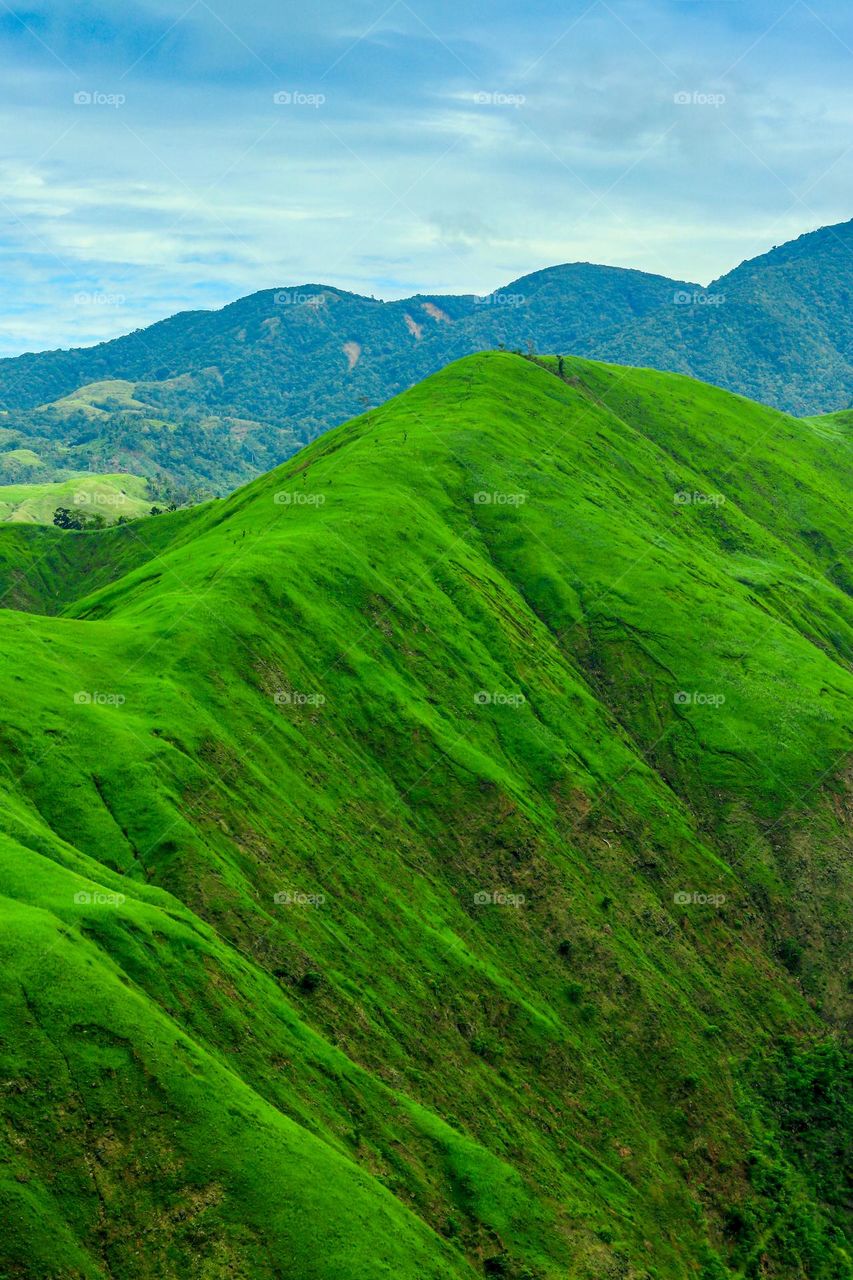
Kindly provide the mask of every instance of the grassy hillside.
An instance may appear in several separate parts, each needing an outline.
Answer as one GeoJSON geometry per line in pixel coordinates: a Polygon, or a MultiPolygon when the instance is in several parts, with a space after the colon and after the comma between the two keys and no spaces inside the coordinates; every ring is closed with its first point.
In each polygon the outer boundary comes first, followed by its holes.
{"type": "Polygon", "coordinates": [[[487,349],[555,351],[687,373],[796,414],[847,409],[853,401],[853,357],[849,319],[853,221],[813,232],[746,263],[706,287],[642,272],[576,262],[534,272],[484,297],[423,295],[387,303],[319,284],[264,290],[216,311],[182,313],[141,331],[89,348],[29,354],[0,361],[0,480],[26,482],[55,477],[62,469],[127,470],[159,480],[165,496],[190,497],[222,494],[273,466],[331,427],[411,386],[456,358],[487,349]]]}
{"type": "Polygon", "coordinates": [[[57,507],[64,507],[83,516],[101,515],[106,523],[115,523],[121,516],[131,520],[149,514],[152,504],[147,481],[141,477],[124,473],[109,475],[100,475],[80,472],[63,481],[39,484],[0,485],[0,520],[51,524],[57,507]]]}
{"type": "Polygon", "coordinates": [[[501,1277],[650,1280],[850,1277],[842,1179],[846,1079],[838,1029],[845,1010],[853,635],[849,546],[850,461],[830,432],[675,375],[493,354],[468,357],[387,405],[347,424],[223,502],[94,533],[0,528],[3,647],[12,660],[0,670],[2,952],[0,1034],[5,1113],[0,1273],[22,1277],[501,1277]]]}
{"type": "Polygon", "coordinates": [[[806,419],[815,429],[829,433],[830,438],[836,439],[843,445],[849,446],[849,440],[853,427],[853,409],[830,414],[814,416],[806,419]]]}

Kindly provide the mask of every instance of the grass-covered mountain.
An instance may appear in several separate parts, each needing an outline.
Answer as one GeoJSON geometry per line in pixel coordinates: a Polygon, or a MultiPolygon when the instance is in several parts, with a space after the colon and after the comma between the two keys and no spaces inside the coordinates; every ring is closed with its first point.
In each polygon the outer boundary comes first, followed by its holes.
{"type": "Polygon", "coordinates": [[[0,1273],[12,1277],[418,1280],[502,1276],[522,1280],[723,1280],[851,1277],[842,1170],[850,1103],[839,1029],[846,1009],[853,706],[849,423],[806,423],[676,375],[496,354],[469,357],[341,428],[223,501],[91,534],[17,525],[0,528],[2,671],[0,1074],[3,1084],[0,1273]]]}
{"type": "Polygon", "coordinates": [[[188,312],[97,347],[32,354],[0,361],[0,481],[34,482],[55,477],[62,469],[129,470],[151,478],[174,497],[223,492],[274,465],[332,426],[400,392],[457,357],[504,344],[508,349],[556,351],[685,372],[796,414],[846,410],[853,399],[853,342],[849,320],[853,254],[853,221],[811,233],[745,264],[706,287],[634,271],[577,263],[536,272],[482,299],[469,296],[423,296],[387,303],[317,284],[259,292],[214,312],[188,312]]]}
{"type": "Polygon", "coordinates": [[[152,508],[152,498],[147,482],[141,477],[124,473],[104,474],[83,472],[70,474],[68,479],[51,483],[0,486],[0,520],[52,524],[58,508],[63,508],[77,518],[79,524],[110,524],[122,519],[135,519],[149,514],[152,508]]]}

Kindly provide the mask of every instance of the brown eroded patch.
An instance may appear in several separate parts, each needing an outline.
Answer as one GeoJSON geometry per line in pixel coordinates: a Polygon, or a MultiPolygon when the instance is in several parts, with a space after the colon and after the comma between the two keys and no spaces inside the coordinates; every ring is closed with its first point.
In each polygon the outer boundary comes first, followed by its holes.
{"type": "Polygon", "coordinates": [[[349,341],[343,345],[342,349],[348,360],[349,370],[352,371],[360,359],[362,352],[362,348],[357,342],[349,341]]]}
{"type": "Polygon", "coordinates": [[[426,313],[437,322],[452,323],[450,316],[432,302],[423,302],[422,306],[426,313]]]}
{"type": "Polygon", "coordinates": [[[412,316],[407,313],[405,315],[405,322],[410,333],[418,340],[422,339],[423,330],[423,326],[417,323],[412,316]]]}

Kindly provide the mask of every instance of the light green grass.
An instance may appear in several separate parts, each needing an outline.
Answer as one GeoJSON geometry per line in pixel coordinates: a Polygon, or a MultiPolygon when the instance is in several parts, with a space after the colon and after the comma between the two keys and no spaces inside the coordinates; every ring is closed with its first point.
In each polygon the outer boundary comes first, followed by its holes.
{"type": "Polygon", "coordinates": [[[5,451],[2,455],[3,461],[11,460],[25,466],[37,466],[41,464],[41,460],[38,454],[32,450],[27,448],[18,448],[5,451]]]}
{"type": "Polygon", "coordinates": [[[143,410],[148,407],[134,396],[136,384],[122,379],[108,379],[87,384],[70,394],[41,407],[41,409],[60,413],[67,412],[82,412],[94,418],[98,417],[119,407],[123,409],[143,410]]]}
{"type": "Polygon", "coordinates": [[[826,435],[830,438],[839,440],[842,446],[850,447],[851,433],[853,433],[853,408],[828,414],[804,418],[803,421],[811,425],[815,430],[826,435]]]}
{"type": "Polygon", "coordinates": [[[853,623],[848,581],[850,461],[818,429],[685,378],[566,360],[563,378],[518,356],[486,354],[461,361],[384,407],[346,425],[222,502],[92,534],[9,526],[0,531],[0,587],[20,610],[0,614],[5,663],[0,673],[2,943],[0,1061],[8,1126],[0,1198],[11,1229],[0,1241],[0,1269],[13,1276],[403,1278],[503,1275],[519,1280],[713,1280],[769,1274],[787,1280],[848,1278],[839,1183],[842,1085],[834,1031],[845,997],[845,753],[850,749],[853,623]]]}
{"type": "Polygon", "coordinates": [[[128,519],[135,519],[150,513],[152,503],[148,491],[148,483],[144,478],[126,473],[97,475],[80,471],[67,480],[42,484],[0,485],[0,521],[52,524],[56,508],[63,507],[86,516],[101,515],[107,523],[114,523],[122,516],[128,519]]]}

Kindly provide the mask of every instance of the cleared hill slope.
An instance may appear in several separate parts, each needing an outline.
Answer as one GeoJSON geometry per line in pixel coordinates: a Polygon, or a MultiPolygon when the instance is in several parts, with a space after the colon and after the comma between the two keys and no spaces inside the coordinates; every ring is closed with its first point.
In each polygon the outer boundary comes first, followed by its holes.
{"type": "Polygon", "coordinates": [[[561,369],[495,353],[464,359],[388,405],[346,425],[221,503],[96,533],[0,528],[3,636],[0,885],[3,896],[0,1049],[5,1109],[0,1270],[12,1276],[462,1277],[849,1277],[842,1188],[845,1076],[838,1029],[844,1014],[853,629],[848,562],[850,458],[825,431],[680,377],[565,360],[561,369]]]}
{"type": "Polygon", "coordinates": [[[71,474],[68,480],[53,483],[0,486],[0,520],[52,524],[57,507],[64,507],[82,518],[100,517],[104,523],[113,523],[120,518],[135,519],[148,514],[153,504],[145,480],[138,476],[123,474],[104,475],[83,472],[71,474]]]}

